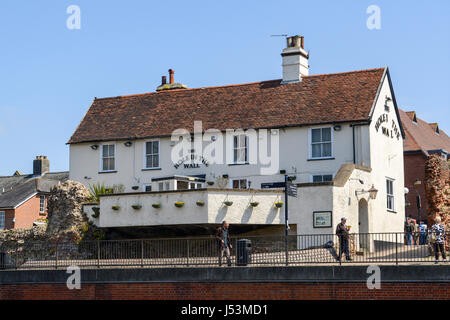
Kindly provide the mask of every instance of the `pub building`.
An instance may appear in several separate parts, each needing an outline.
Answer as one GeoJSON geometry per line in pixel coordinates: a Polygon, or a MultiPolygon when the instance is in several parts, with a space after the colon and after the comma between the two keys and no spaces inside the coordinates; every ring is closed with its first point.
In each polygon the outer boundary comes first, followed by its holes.
{"type": "MultiPolygon", "coordinates": [[[[174,71],[169,69],[169,81],[164,77],[155,92],[95,99],[70,139],[70,179],[89,185],[101,183],[107,186],[122,186],[123,192],[101,196],[99,217],[91,218],[99,227],[146,230],[144,236],[180,234],[194,236],[209,232],[225,219],[230,223],[234,233],[247,234],[262,232],[283,234],[285,221],[284,180],[288,175],[297,189],[297,197],[289,197],[289,234],[332,234],[341,217],[345,216],[352,232],[402,232],[405,214],[403,163],[403,131],[388,67],[331,74],[309,75],[309,54],[304,48],[304,38],[300,36],[287,37],[287,46],[282,52],[282,79],[211,87],[191,88],[174,81],[174,71]]],[[[85,211],[91,216],[91,208],[85,205],[85,211]]]]}

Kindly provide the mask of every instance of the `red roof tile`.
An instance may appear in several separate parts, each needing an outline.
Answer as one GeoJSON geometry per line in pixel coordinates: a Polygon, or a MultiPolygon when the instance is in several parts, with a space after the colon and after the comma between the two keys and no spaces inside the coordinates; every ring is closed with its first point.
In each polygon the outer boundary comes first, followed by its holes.
{"type": "Polygon", "coordinates": [[[439,130],[439,134],[436,133],[437,123],[427,123],[421,119],[415,114],[417,122],[413,122],[410,116],[413,112],[406,112],[400,109],[399,110],[400,117],[406,136],[404,142],[404,151],[423,151],[424,153],[435,150],[444,150],[450,153],[450,139],[443,130],[439,130]]]}
{"type": "Polygon", "coordinates": [[[368,120],[372,106],[386,68],[375,69],[332,74],[305,76],[301,82],[281,85],[281,80],[276,80],[226,86],[164,91],[99,99],[95,99],[82,121],[70,139],[69,144],[87,142],[170,136],[175,129],[184,128],[193,132],[193,121],[203,121],[203,130],[215,128],[220,130],[242,128],[271,128],[326,123],[368,120]]]}

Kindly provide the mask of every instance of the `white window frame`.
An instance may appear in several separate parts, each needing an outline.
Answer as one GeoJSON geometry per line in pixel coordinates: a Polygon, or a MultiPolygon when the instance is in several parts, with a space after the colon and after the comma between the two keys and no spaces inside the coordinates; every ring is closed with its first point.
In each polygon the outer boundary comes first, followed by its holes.
{"type": "MultiPolygon", "coordinates": [[[[309,128],[308,132],[309,144],[309,159],[313,160],[320,159],[332,159],[334,156],[334,131],[332,126],[325,126],[321,127],[315,127],[309,128]],[[312,130],[316,130],[314,129],[321,129],[319,130],[326,129],[330,129],[330,136],[331,142],[330,140],[331,146],[331,154],[330,156],[320,157],[313,157],[313,151],[312,144],[313,146],[312,137],[312,130]]],[[[327,143],[329,142],[321,142],[323,141],[314,143],[315,144],[320,144],[327,143]]]]}
{"type": "Polygon", "coordinates": [[[233,135],[232,148],[232,163],[235,164],[248,164],[249,162],[249,136],[244,133],[240,134],[237,134],[233,135]],[[235,152],[237,152],[243,149],[245,150],[245,157],[244,161],[238,161],[237,153],[235,161],[235,152]],[[241,137],[245,137],[245,147],[240,147],[239,144],[241,137]],[[235,139],[237,136],[237,147],[235,144],[235,139]]]}
{"type": "Polygon", "coordinates": [[[150,170],[153,169],[161,169],[161,144],[160,140],[156,139],[152,140],[148,140],[144,142],[143,149],[143,167],[144,171],[146,169],[150,170]],[[149,156],[149,155],[153,156],[154,155],[158,155],[158,166],[152,167],[147,167],[147,156],[149,156]],[[147,153],[147,143],[149,143],[150,142],[157,142],[158,144],[158,152],[157,154],[151,153],[147,153]]]}
{"type": "MultiPolygon", "coordinates": [[[[322,176],[322,183],[323,181],[323,176],[325,176],[330,175],[332,180],[331,181],[334,179],[334,175],[331,173],[319,173],[315,174],[311,174],[310,177],[310,182],[313,183],[314,181],[314,176],[322,176]]],[[[329,181],[324,181],[327,182],[329,181]]]]}
{"type": "MultiPolygon", "coordinates": [[[[115,143],[110,143],[112,144],[102,144],[100,147],[100,172],[116,172],[117,170],[117,147],[115,143]],[[104,170],[103,165],[103,158],[104,160],[103,153],[103,147],[106,146],[114,146],[114,158],[113,156],[114,162],[114,169],[112,170],[104,170]]],[[[107,157],[110,158],[112,157],[107,157]]]]}
{"type": "Polygon", "coordinates": [[[395,211],[395,200],[394,185],[395,179],[394,179],[387,177],[386,178],[386,206],[387,210],[391,211],[395,211]],[[388,186],[388,182],[390,182],[391,183],[392,193],[389,193],[388,186]],[[392,206],[392,208],[389,207],[389,200],[391,200],[392,206]]]}
{"type": "Polygon", "coordinates": [[[0,211],[0,230],[5,230],[6,226],[6,212],[4,211],[0,211]]]}
{"type": "MultiPolygon", "coordinates": [[[[248,181],[250,181],[246,178],[236,178],[234,179],[230,179],[230,188],[233,189],[238,190],[242,190],[249,189],[248,185],[248,181]],[[242,181],[240,180],[245,180],[245,189],[241,188],[234,188],[233,185],[234,181],[242,181]]],[[[240,183],[239,184],[240,186],[240,183]]]]}
{"type": "Polygon", "coordinates": [[[45,213],[46,202],[46,198],[45,195],[40,195],[40,202],[39,213],[45,213]]]}
{"type": "Polygon", "coordinates": [[[143,184],[142,190],[144,191],[142,192],[150,192],[148,191],[146,191],[146,187],[150,187],[152,189],[151,191],[153,191],[153,187],[152,183],[146,183],[148,184],[143,184]]]}

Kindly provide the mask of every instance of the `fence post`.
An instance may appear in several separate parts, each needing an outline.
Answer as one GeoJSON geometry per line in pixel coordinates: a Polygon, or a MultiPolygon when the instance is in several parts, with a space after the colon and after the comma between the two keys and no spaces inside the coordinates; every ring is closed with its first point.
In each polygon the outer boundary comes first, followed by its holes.
{"type": "Polygon", "coordinates": [[[97,240],[97,268],[100,268],[100,242],[101,241],[97,240]]]}
{"type": "Polygon", "coordinates": [[[395,244],[396,252],[395,257],[396,255],[396,264],[398,267],[398,233],[395,233],[395,244]]]}
{"type": "Polygon", "coordinates": [[[145,241],[141,240],[141,267],[144,267],[144,242],[145,241]]]}
{"type": "Polygon", "coordinates": [[[190,248],[190,242],[188,238],[187,241],[187,267],[189,267],[189,260],[190,250],[189,252],[190,248]]]}
{"type": "Polygon", "coordinates": [[[58,241],[56,241],[55,246],[55,269],[59,268],[58,267],[58,241]]]}
{"type": "Polygon", "coordinates": [[[16,241],[15,256],[14,262],[14,266],[17,271],[18,267],[18,261],[19,257],[18,256],[18,252],[19,244],[17,240],[16,241]]]}

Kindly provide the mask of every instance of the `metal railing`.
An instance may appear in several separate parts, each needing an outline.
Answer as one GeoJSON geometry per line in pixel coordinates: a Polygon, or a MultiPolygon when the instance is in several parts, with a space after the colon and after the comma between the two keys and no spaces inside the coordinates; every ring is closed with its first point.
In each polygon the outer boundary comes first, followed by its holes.
{"type": "MultiPolygon", "coordinates": [[[[79,243],[43,241],[0,243],[0,269],[6,270],[47,269],[65,268],[71,265],[75,265],[81,268],[140,267],[179,267],[218,266],[220,249],[216,237],[206,238],[184,238],[84,241],[79,243]]],[[[288,236],[288,250],[286,255],[286,238],[282,236],[263,236],[233,237],[230,253],[232,265],[266,266],[326,264],[332,265],[343,264],[381,264],[426,263],[434,261],[434,246],[430,242],[431,234],[377,233],[350,234],[347,244],[350,260],[346,259],[346,245],[338,236],[331,234],[288,236]]],[[[225,256],[221,261],[226,265],[227,260],[225,256]]]]}

